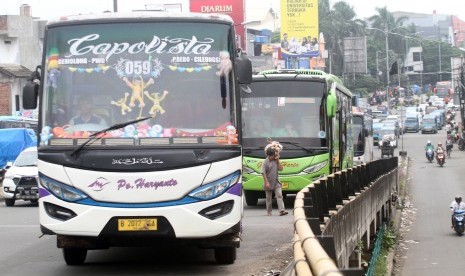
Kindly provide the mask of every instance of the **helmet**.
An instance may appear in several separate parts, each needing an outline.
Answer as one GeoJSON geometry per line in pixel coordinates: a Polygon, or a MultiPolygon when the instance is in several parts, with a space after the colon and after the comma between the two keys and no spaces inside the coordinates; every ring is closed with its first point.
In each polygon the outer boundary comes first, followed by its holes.
{"type": "Polygon", "coordinates": [[[438,146],[442,146],[442,142],[438,142],[438,146]]]}
{"type": "Polygon", "coordinates": [[[431,144],[431,141],[429,140],[428,139],[427,144],[431,144]]]}
{"type": "Polygon", "coordinates": [[[461,202],[462,198],[460,195],[456,195],[455,197],[455,201],[457,202],[461,202]]]}

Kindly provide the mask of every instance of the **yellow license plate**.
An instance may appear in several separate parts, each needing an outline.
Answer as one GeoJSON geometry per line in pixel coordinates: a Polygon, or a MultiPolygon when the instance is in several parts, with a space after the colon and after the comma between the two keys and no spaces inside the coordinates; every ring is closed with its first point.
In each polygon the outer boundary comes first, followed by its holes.
{"type": "Polygon", "coordinates": [[[287,182],[283,182],[282,185],[282,189],[288,189],[289,187],[289,183],[287,182]]]}
{"type": "Polygon", "coordinates": [[[156,231],[157,229],[157,219],[118,219],[118,231],[156,231]]]}

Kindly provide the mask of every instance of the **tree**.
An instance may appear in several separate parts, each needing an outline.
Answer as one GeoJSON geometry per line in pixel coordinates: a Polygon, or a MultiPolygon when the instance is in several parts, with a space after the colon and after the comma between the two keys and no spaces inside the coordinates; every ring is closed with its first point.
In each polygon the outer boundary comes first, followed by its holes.
{"type": "Polygon", "coordinates": [[[319,30],[324,34],[326,43],[326,48],[331,55],[335,54],[332,59],[333,72],[338,75],[343,75],[343,41],[344,37],[361,36],[364,34],[365,25],[364,21],[356,18],[356,14],[353,8],[349,4],[344,1],[336,2],[331,9],[328,0],[319,0],[319,30]]]}

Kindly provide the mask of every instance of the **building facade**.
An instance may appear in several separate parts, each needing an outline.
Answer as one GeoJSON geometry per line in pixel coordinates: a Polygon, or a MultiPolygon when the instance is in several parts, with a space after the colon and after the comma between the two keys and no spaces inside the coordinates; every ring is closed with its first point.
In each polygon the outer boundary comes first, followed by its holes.
{"type": "Polygon", "coordinates": [[[0,15],[0,115],[19,115],[22,111],[22,104],[21,100],[22,94],[22,88],[30,74],[40,63],[42,55],[44,32],[46,21],[32,17],[31,6],[23,4],[20,8],[20,15],[0,15]]]}

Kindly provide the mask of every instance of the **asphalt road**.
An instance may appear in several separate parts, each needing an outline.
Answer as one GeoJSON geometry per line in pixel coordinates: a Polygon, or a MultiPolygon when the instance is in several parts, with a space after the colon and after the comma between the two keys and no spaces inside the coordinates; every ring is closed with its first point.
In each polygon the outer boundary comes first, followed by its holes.
{"type": "Polygon", "coordinates": [[[192,247],[122,248],[112,248],[108,250],[101,250],[89,251],[85,265],[76,267],[67,266],[63,260],[61,250],[57,249],[55,236],[40,236],[38,208],[26,202],[18,201],[14,207],[7,207],[0,201],[0,275],[5,276],[31,275],[40,276],[64,275],[68,276],[97,275],[264,275],[267,271],[283,269],[290,258],[293,234],[292,201],[287,201],[289,215],[283,216],[266,216],[264,200],[260,200],[257,207],[245,207],[245,213],[243,223],[243,240],[238,251],[238,258],[233,265],[217,265],[214,260],[213,250],[202,250],[192,247]]]}
{"type": "Polygon", "coordinates": [[[459,237],[451,228],[449,206],[456,194],[465,195],[464,167],[465,161],[465,151],[459,151],[455,145],[450,159],[446,159],[445,166],[441,167],[434,162],[430,163],[426,160],[424,148],[428,139],[435,145],[440,141],[444,143],[446,135],[445,130],[441,130],[438,134],[405,134],[404,139],[404,147],[409,157],[409,176],[408,189],[409,193],[402,216],[402,239],[399,245],[399,250],[397,260],[397,271],[395,275],[407,276],[460,275],[465,275],[465,242],[465,236],[459,237]]]}

